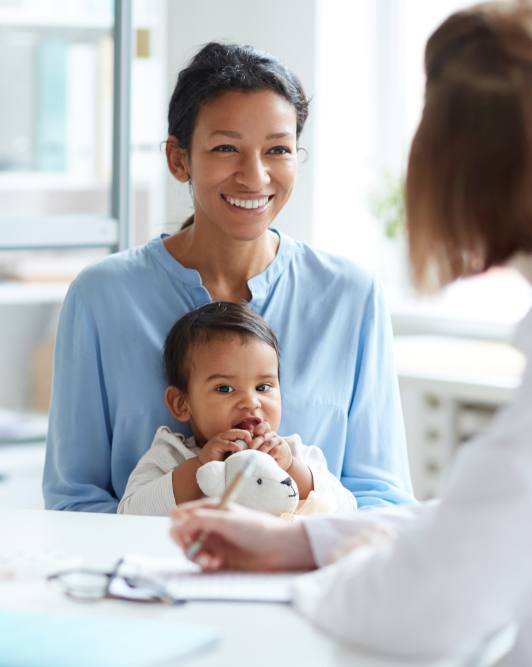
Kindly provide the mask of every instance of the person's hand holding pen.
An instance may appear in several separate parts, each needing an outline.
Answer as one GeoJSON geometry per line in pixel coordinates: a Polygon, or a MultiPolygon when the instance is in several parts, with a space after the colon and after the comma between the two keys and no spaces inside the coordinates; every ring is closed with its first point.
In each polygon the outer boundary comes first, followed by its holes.
{"type": "Polygon", "coordinates": [[[276,517],[231,504],[231,500],[243,477],[235,484],[228,487],[221,502],[211,499],[204,499],[185,503],[177,507],[171,517],[172,522],[170,532],[173,538],[183,549],[189,558],[199,564],[203,570],[236,569],[263,571],[278,571],[310,569],[315,567],[307,535],[302,523],[289,524],[276,517]]]}

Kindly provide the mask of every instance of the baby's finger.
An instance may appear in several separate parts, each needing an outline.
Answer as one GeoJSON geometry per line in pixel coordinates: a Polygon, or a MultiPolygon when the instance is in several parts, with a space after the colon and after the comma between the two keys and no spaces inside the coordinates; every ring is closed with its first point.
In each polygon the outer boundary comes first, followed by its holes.
{"type": "Polygon", "coordinates": [[[238,442],[228,441],[223,441],[220,448],[222,454],[226,456],[242,451],[243,449],[242,445],[238,442]]]}
{"type": "Polygon", "coordinates": [[[252,436],[248,430],[242,429],[231,429],[221,434],[221,437],[225,440],[229,440],[233,441],[238,440],[242,440],[249,446],[252,440],[252,436]]]}
{"type": "Polygon", "coordinates": [[[224,449],[234,451],[239,451],[242,449],[241,440],[234,440],[224,439],[221,443],[224,448],[224,449]]]}
{"type": "Polygon", "coordinates": [[[281,443],[278,443],[278,444],[274,446],[270,449],[268,453],[274,458],[276,459],[282,456],[282,447],[281,443]]]}
{"type": "Polygon", "coordinates": [[[259,437],[254,437],[249,444],[249,448],[252,449],[259,449],[264,442],[265,440],[263,436],[257,436],[259,437]]]}
{"type": "Polygon", "coordinates": [[[261,451],[267,453],[271,453],[271,450],[276,446],[275,442],[271,440],[267,440],[258,448],[260,452],[261,451]]]}
{"type": "Polygon", "coordinates": [[[264,421],[260,423],[254,428],[253,436],[254,434],[255,438],[257,436],[261,436],[270,431],[271,427],[269,423],[265,421],[264,421]]]}
{"type": "Polygon", "coordinates": [[[268,432],[262,436],[264,438],[264,442],[267,443],[271,444],[271,446],[275,446],[279,444],[281,440],[278,435],[274,432],[270,431],[271,432],[268,432]]]}

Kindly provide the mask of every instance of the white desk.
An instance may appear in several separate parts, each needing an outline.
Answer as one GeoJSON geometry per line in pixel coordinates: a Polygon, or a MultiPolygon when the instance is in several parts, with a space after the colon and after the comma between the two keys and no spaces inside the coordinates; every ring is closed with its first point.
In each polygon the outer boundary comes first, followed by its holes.
{"type": "MultiPolygon", "coordinates": [[[[177,624],[186,623],[206,624],[219,629],[223,639],[210,651],[192,657],[186,662],[196,667],[271,667],[277,665],[316,667],[387,667],[407,663],[383,661],[360,655],[318,632],[287,605],[246,603],[189,603],[172,607],[164,605],[146,605],[110,600],[87,603],[74,602],[48,587],[35,572],[13,581],[0,581],[0,609],[63,612],[78,614],[105,612],[116,616],[142,618],[147,623],[171,621],[177,624]]],[[[168,520],[164,518],[43,511],[39,510],[0,510],[0,556],[17,552],[24,554],[59,554],[65,557],[83,557],[91,566],[108,567],[127,552],[156,556],[171,556],[177,549],[168,536],[168,520]]],[[[438,663],[438,667],[452,667],[455,663],[446,661],[438,663]]],[[[50,570],[58,568],[49,562],[50,570]]],[[[474,665],[488,664],[480,661],[474,665]]]]}

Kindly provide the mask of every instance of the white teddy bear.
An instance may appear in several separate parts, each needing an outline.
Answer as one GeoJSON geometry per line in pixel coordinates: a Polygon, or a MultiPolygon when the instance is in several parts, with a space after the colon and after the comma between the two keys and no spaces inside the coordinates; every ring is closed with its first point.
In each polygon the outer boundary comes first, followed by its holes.
{"type": "Polygon", "coordinates": [[[255,450],[247,449],[230,455],[225,461],[210,461],[197,469],[196,478],[201,491],[207,496],[222,496],[226,488],[251,458],[253,462],[253,467],[251,473],[239,486],[235,502],[252,509],[259,510],[280,516],[281,514],[294,512],[298,506],[299,498],[298,488],[295,482],[276,462],[269,454],[255,450]]]}

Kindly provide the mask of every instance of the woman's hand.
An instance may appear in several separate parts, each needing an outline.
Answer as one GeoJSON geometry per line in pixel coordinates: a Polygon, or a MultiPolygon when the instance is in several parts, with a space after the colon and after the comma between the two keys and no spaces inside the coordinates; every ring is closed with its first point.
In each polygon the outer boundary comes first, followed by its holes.
{"type": "Polygon", "coordinates": [[[229,510],[221,511],[217,509],[217,501],[212,499],[204,499],[179,505],[171,516],[171,536],[185,551],[204,530],[208,536],[201,550],[194,559],[204,570],[232,569],[266,571],[313,569],[315,565],[306,532],[301,522],[289,524],[275,517],[238,506],[232,505],[229,510]]]}
{"type": "Polygon", "coordinates": [[[243,440],[249,447],[251,442],[251,435],[247,430],[237,429],[231,429],[213,437],[202,446],[198,458],[202,465],[212,460],[219,461],[223,461],[225,457],[228,453],[234,453],[239,451],[243,448],[234,440],[243,440]]]}
{"type": "Polygon", "coordinates": [[[291,466],[293,461],[293,457],[291,449],[287,441],[282,438],[276,433],[272,431],[268,422],[262,422],[256,428],[253,434],[253,439],[249,447],[267,453],[274,458],[277,463],[283,470],[287,471],[291,466]]]}

